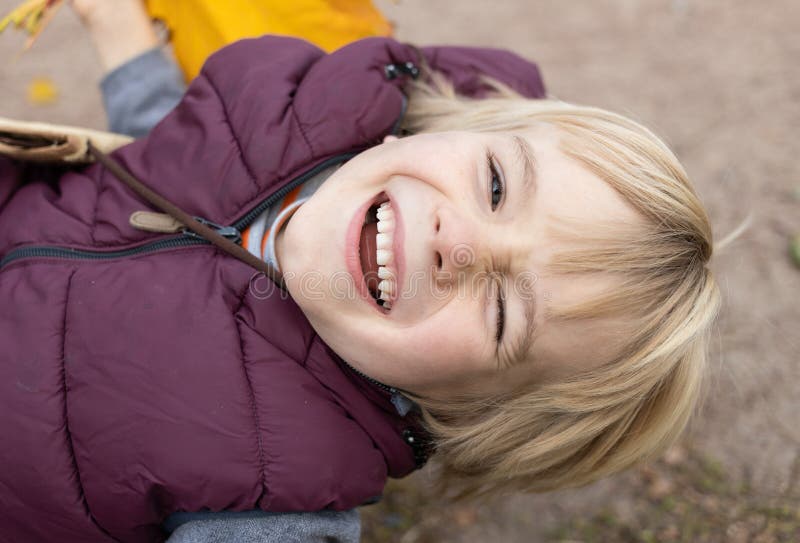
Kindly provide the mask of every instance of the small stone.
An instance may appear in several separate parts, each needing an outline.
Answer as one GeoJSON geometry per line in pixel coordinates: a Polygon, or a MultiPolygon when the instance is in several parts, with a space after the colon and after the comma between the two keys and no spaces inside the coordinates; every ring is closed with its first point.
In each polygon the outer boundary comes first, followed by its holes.
{"type": "Polygon", "coordinates": [[[656,476],[656,472],[653,466],[649,464],[644,464],[639,467],[639,472],[643,479],[650,481],[656,476]]]}
{"type": "Polygon", "coordinates": [[[663,459],[666,464],[670,466],[675,466],[684,463],[687,458],[687,453],[686,449],[678,445],[674,445],[667,450],[664,454],[663,459]]]}
{"type": "Polygon", "coordinates": [[[657,474],[651,479],[647,489],[647,493],[650,498],[654,500],[659,500],[672,493],[674,489],[674,485],[672,481],[663,475],[657,474]]]}
{"type": "Polygon", "coordinates": [[[720,499],[716,496],[710,495],[706,495],[701,498],[701,502],[702,506],[706,512],[711,513],[717,513],[720,509],[720,499]]]}

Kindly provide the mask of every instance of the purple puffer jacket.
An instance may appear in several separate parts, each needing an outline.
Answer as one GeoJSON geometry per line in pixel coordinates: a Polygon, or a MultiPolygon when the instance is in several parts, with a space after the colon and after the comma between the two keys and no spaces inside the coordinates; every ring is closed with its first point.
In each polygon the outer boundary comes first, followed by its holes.
{"type": "MultiPolygon", "coordinates": [[[[400,477],[412,471],[420,459],[403,435],[415,422],[398,415],[384,390],[353,372],[321,341],[294,302],[279,295],[254,296],[249,287],[254,271],[238,260],[188,236],[145,233],[128,225],[131,213],[150,208],[99,165],[68,172],[0,160],[0,510],[0,541],[146,542],[164,539],[159,525],[172,511],[235,510],[309,511],[353,508],[380,494],[387,476],[400,477]]],[[[193,215],[241,229],[266,205],[319,170],[376,144],[397,127],[406,103],[401,89],[418,54],[410,47],[388,39],[363,40],[329,55],[304,42],[288,38],[267,37],[239,42],[212,56],[177,108],[147,136],[114,154],[135,175],[193,215]]],[[[433,48],[423,50],[430,65],[452,78],[462,93],[476,96],[485,91],[478,74],[488,74],[535,98],[544,93],[536,66],[506,52],[463,48],[433,48]]]]}

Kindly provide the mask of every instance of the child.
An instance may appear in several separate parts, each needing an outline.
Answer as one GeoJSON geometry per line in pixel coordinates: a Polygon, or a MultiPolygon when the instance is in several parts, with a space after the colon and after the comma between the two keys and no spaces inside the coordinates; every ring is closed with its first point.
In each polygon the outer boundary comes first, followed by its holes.
{"type": "Polygon", "coordinates": [[[441,479],[464,495],[573,487],[618,471],[662,449],[677,437],[692,410],[705,367],[704,343],[718,302],[717,288],[706,266],[713,248],[708,220],[676,158],[649,130],[609,112],[544,100],[536,66],[505,52],[458,48],[417,49],[386,39],[363,40],[326,57],[305,42],[267,36],[238,43],[214,55],[178,105],[148,136],[114,153],[127,170],[188,212],[265,241],[245,245],[279,266],[291,297],[283,296],[239,261],[194,238],[141,231],[129,222],[132,214],[150,208],[101,166],[61,174],[0,161],[0,300],[2,436],[12,436],[14,447],[2,447],[1,526],[11,540],[152,541],[163,537],[159,524],[176,511],[310,511],[350,509],[379,496],[387,475],[399,478],[422,464],[433,449],[441,479]],[[301,205],[287,205],[273,222],[264,215],[310,182],[321,184],[301,205]],[[488,97],[499,87],[506,96],[488,97]]]}

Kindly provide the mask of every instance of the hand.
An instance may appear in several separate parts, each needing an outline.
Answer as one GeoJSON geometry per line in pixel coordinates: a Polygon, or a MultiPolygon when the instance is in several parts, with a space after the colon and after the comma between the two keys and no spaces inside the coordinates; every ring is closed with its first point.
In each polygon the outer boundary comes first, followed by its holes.
{"type": "Polygon", "coordinates": [[[91,35],[105,70],[109,72],[142,53],[158,45],[159,41],[144,7],[142,0],[70,0],[69,4],[79,17],[91,35]]]}

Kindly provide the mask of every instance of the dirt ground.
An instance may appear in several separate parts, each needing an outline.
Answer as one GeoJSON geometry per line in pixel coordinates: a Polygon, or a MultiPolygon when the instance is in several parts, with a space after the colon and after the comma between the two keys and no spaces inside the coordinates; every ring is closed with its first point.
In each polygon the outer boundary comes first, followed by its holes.
{"type": "MultiPolygon", "coordinates": [[[[713,340],[711,394],[680,447],[656,463],[582,489],[537,496],[516,496],[491,503],[452,507],[441,505],[424,491],[425,473],[395,484],[382,505],[365,510],[364,541],[494,541],[511,542],[576,541],[800,541],[800,394],[800,272],[788,256],[789,237],[800,232],[800,68],[800,15],[796,0],[400,0],[375,2],[396,25],[398,38],[420,44],[445,43],[509,48],[539,63],[551,94],[565,100],[605,107],[639,119],[666,139],[682,159],[710,212],[719,240],[749,216],[750,228],[715,259],[714,267],[724,295],[724,308],[713,340]]],[[[0,116],[105,127],[96,83],[100,76],[97,59],[73,15],[64,12],[30,52],[19,58],[20,36],[0,35],[0,94],[0,116]],[[38,76],[51,79],[60,93],[52,105],[32,105],[26,97],[28,85],[38,76]]],[[[0,0],[0,13],[8,10],[17,0],[0,0]]]]}

